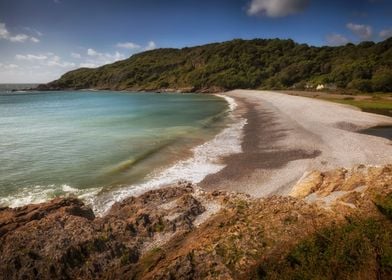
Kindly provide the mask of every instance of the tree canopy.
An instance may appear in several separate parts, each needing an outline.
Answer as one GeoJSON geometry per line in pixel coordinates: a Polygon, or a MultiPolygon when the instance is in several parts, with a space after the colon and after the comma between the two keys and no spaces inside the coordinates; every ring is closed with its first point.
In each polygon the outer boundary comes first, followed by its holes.
{"type": "Polygon", "coordinates": [[[125,60],[120,61],[97,68],[82,68],[66,73],[59,79],[48,84],[39,86],[43,89],[81,89],[86,88],[128,90],[162,90],[167,89],[189,91],[206,91],[229,90],[238,88],[255,89],[278,89],[315,87],[319,84],[331,85],[338,88],[360,91],[392,92],[392,37],[382,42],[363,42],[357,45],[351,44],[338,47],[316,47],[305,44],[298,44],[291,40],[267,39],[244,40],[238,39],[226,42],[181,49],[159,49],[136,54],[125,60]]]}

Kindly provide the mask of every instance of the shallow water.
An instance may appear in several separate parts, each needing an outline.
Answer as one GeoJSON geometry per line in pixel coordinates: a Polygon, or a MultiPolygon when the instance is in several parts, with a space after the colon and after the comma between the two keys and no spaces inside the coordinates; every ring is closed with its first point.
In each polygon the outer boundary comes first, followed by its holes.
{"type": "Polygon", "coordinates": [[[376,136],[385,138],[391,140],[392,140],[392,126],[378,126],[370,128],[360,131],[360,133],[376,136]]]}
{"type": "Polygon", "coordinates": [[[176,94],[134,93],[105,91],[95,92],[70,91],[68,92],[41,92],[21,94],[0,93],[0,205],[14,206],[43,201],[59,195],[74,193],[81,197],[88,197],[129,186],[145,183],[150,179],[149,174],[162,170],[177,161],[192,156],[191,148],[210,140],[227,125],[225,118],[229,106],[224,99],[210,95],[176,94]]]}

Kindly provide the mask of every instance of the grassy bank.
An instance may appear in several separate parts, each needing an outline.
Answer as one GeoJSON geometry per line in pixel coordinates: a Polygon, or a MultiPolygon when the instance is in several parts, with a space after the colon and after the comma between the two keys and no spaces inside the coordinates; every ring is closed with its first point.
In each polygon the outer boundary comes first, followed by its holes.
{"type": "Polygon", "coordinates": [[[260,279],[386,279],[392,274],[392,239],[391,234],[392,226],[391,222],[392,214],[392,193],[376,197],[373,201],[381,215],[377,217],[362,217],[356,216],[346,217],[346,223],[331,226],[318,231],[301,241],[289,251],[289,253],[283,258],[270,260],[258,268],[256,276],[260,279]]]}
{"type": "Polygon", "coordinates": [[[392,117],[392,100],[383,98],[369,99],[364,99],[360,100],[353,98],[335,99],[337,98],[321,98],[328,101],[330,101],[344,104],[351,105],[357,107],[363,111],[373,113],[390,116],[392,117]]]}
{"type": "Polygon", "coordinates": [[[302,241],[297,245],[283,258],[265,263],[258,268],[258,273],[259,279],[375,279],[386,279],[390,276],[392,272],[391,229],[391,224],[389,220],[375,219],[354,219],[345,224],[338,226],[333,226],[319,231],[302,241]]]}
{"type": "Polygon", "coordinates": [[[320,92],[298,91],[283,91],[283,92],[291,95],[295,95],[314,98],[349,105],[354,106],[360,109],[365,112],[367,112],[384,115],[392,117],[392,94],[371,94],[351,95],[335,93],[320,92]]]}

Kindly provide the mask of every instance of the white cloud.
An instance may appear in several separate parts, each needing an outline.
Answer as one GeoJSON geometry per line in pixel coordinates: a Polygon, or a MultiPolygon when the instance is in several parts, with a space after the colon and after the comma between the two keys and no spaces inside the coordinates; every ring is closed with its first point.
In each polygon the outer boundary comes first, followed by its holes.
{"type": "MultiPolygon", "coordinates": [[[[56,79],[67,71],[80,67],[85,67],[94,68],[121,60],[125,59],[126,55],[122,51],[104,52],[100,52],[99,49],[91,48],[86,48],[84,51],[70,52],[65,60],[54,53],[49,52],[33,53],[19,53],[14,56],[14,64],[0,64],[0,82],[47,82],[56,79]]],[[[133,43],[133,45],[128,44],[129,42],[120,43],[115,46],[119,47],[121,43],[128,50],[132,53],[135,52],[154,49],[158,47],[153,40],[144,45],[133,43]]],[[[6,36],[7,38],[11,37],[4,25],[0,25],[0,36],[6,36]]],[[[26,39],[18,39],[29,41],[33,40],[31,36],[26,39]]],[[[35,38],[39,40],[38,34],[35,38]]]]}
{"type": "Polygon", "coordinates": [[[36,29],[28,27],[24,27],[24,30],[28,31],[29,33],[33,33],[37,36],[42,37],[43,35],[43,33],[36,29]]]}
{"type": "Polygon", "coordinates": [[[78,66],[82,67],[91,68],[95,68],[99,66],[99,65],[92,63],[80,63],[80,65],[78,66]]]}
{"type": "MultiPolygon", "coordinates": [[[[80,59],[79,67],[95,68],[103,65],[112,63],[121,60],[125,59],[126,57],[122,52],[116,51],[113,53],[101,52],[93,48],[87,48],[85,55],[77,53],[71,53],[72,58],[80,59]]],[[[120,48],[124,48],[135,52],[138,51],[146,51],[155,49],[158,47],[154,41],[150,41],[144,46],[131,42],[124,42],[116,44],[116,47],[120,48]]]]}
{"type": "Polygon", "coordinates": [[[125,57],[125,56],[117,51],[116,51],[114,55],[110,56],[110,55],[108,56],[112,58],[116,61],[122,59],[126,58],[125,57]]]}
{"type": "Polygon", "coordinates": [[[39,55],[32,54],[28,54],[24,55],[18,54],[14,57],[18,60],[21,60],[31,62],[36,66],[40,65],[43,66],[57,67],[64,68],[71,68],[76,66],[76,64],[72,62],[69,62],[62,60],[62,58],[52,53],[49,53],[45,54],[37,54],[39,55]]]}
{"type": "Polygon", "coordinates": [[[12,35],[7,29],[5,23],[0,23],[0,39],[4,39],[9,41],[11,42],[15,42],[22,43],[28,41],[35,42],[33,43],[38,43],[40,40],[35,37],[26,35],[27,34],[20,34],[12,35]]]}
{"type": "Polygon", "coordinates": [[[115,45],[119,48],[123,48],[133,50],[139,49],[141,48],[140,45],[136,44],[132,42],[122,42],[124,43],[119,43],[115,45]]]}
{"type": "Polygon", "coordinates": [[[19,66],[15,64],[6,64],[0,63],[0,70],[10,70],[18,68],[19,66]]]}
{"type": "Polygon", "coordinates": [[[7,39],[9,35],[9,33],[4,23],[0,23],[0,38],[3,39],[7,39]]]}
{"type": "Polygon", "coordinates": [[[64,73],[64,69],[62,68],[44,69],[46,68],[38,68],[35,66],[20,66],[18,67],[3,69],[0,66],[0,83],[45,83],[57,79],[64,73]]]}
{"type": "Polygon", "coordinates": [[[12,42],[24,42],[29,39],[29,36],[28,36],[24,34],[17,34],[17,35],[9,37],[8,39],[12,42]]]}
{"type": "Polygon", "coordinates": [[[122,59],[126,58],[125,57],[123,54],[117,51],[113,54],[107,53],[101,53],[91,48],[90,47],[87,51],[87,55],[93,57],[94,57],[97,59],[104,60],[108,61],[108,63],[122,59]]]}
{"type": "Polygon", "coordinates": [[[359,24],[349,23],[345,26],[362,40],[370,40],[373,34],[371,26],[367,25],[359,24]]]}
{"type": "Polygon", "coordinates": [[[383,39],[387,39],[391,37],[392,37],[392,28],[387,28],[389,29],[385,29],[381,31],[380,30],[379,36],[383,39]]]}
{"type": "Polygon", "coordinates": [[[30,54],[24,55],[18,54],[14,57],[18,60],[24,60],[31,61],[44,60],[48,59],[48,56],[44,55],[36,55],[30,54]]]}
{"type": "Polygon", "coordinates": [[[30,40],[35,43],[41,42],[39,41],[41,40],[35,37],[31,37],[30,40]]]}
{"type": "Polygon", "coordinates": [[[68,71],[79,67],[73,62],[64,60],[59,56],[50,52],[45,53],[16,54],[15,60],[22,63],[9,63],[11,64],[0,63],[0,82],[8,83],[12,82],[17,83],[25,82],[23,83],[35,82],[40,83],[52,81],[68,71]]]}
{"type": "Polygon", "coordinates": [[[339,34],[333,33],[335,34],[330,34],[326,36],[326,40],[328,45],[334,46],[338,46],[347,44],[349,41],[346,37],[340,34],[339,34]]]}
{"type": "Polygon", "coordinates": [[[155,42],[154,41],[150,41],[145,48],[146,51],[153,50],[157,48],[157,46],[155,42]]]}
{"type": "Polygon", "coordinates": [[[71,55],[72,58],[80,59],[81,58],[81,54],[72,52],[71,55]]]}
{"type": "Polygon", "coordinates": [[[135,50],[144,50],[146,51],[156,49],[157,47],[156,43],[153,41],[149,41],[146,46],[142,48],[142,46],[138,44],[131,42],[126,42],[118,43],[117,42],[116,47],[121,48],[137,51],[135,50]]]}
{"type": "Polygon", "coordinates": [[[87,50],[87,54],[90,56],[97,56],[100,54],[94,50],[95,49],[90,48],[87,50]]]}
{"type": "Polygon", "coordinates": [[[112,63],[116,61],[125,59],[125,55],[117,51],[114,53],[103,53],[99,52],[92,48],[88,48],[87,51],[87,60],[81,63],[86,66],[83,67],[87,67],[86,65],[97,67],[106,64],[112,63]]]}
{"type": "Polygon", "coordinates": [[[63,61],[62,60],[59,56],[53,55],[51,56],[50,56],[46,63],[47,66],[52,66],[64,68],[68,68],[75,67],[76,65],[75,63],[63,61]]]}
{"type": "Polygon", "coordinates": [[[309,0],[251,0],[251,1],[247,10],[248,15],[265,15],[269,17],[284,17],[290,15],[299,13],[305,10],[309,3],[309,0]]]}

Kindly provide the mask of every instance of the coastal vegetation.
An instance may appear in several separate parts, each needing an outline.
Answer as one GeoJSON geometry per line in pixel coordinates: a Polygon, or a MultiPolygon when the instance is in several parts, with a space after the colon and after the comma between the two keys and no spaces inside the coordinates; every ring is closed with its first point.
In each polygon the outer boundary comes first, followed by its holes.
{"type": "Polygon", "coordinates": [[[264,264],[258,268],[258,273],[259,279],[363,279],[370,274],[368,269],[360,269],[367,265],[373,266],[375,276],[379,279],[387,279],[392,273],[392,249],[390,245],[392,241],[390,233],[391,231],[391,224],[388,220],[377,218],[362,219],[354,218],[348,218],[347,224],[332,226],[321,230],[309,237],[303,240],[293,248],[289,252],[285,257],[280,260],[272,260],[264,264]]]}
{"type": "Polygon", "coordinates": [[[339,103],[354,106],[365,112],[367,112],[389,116],[392,116],[392,94],[384,93],[377,93],[355,94],[343,94],[340,92],[323,92],[292,90],[286,90],[282,92],[292,95],[308,97],[339,103]]]}
{"type": "Polygon", "coordinates": [[[392,99],[376,98],[373,99],[357,100],[355,98],[349,99],[326,98],[325,100],[331,101],[335,102],[354,106],[360,108],[362,111],[367,112],[385,115],[390,116],[392,116],[392,99]]]}
{"type": "Polygon", "coordinates": [[[127,59],[93,69],[89,68],[82,68],[66,73],[59,79],[48,84],[39,86],[39,89],[82,89],[87,88],[125,90],[153,90],[211,92],[240,88],[253,89],[307,89],[316,88],[320,85],[324,88],[342,89],[353,92],[392,92],[392,37],[382,42],[363,42],[357,45],[350,43],[344,46],[334,47],[316,47],[305,44],[299,44],[291,40],[267,39],[242,40],[238,39],[226,42],[180,49],[159,49],[136,54],[127,59]]]}

